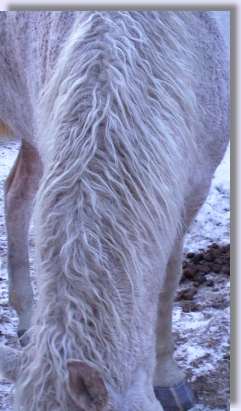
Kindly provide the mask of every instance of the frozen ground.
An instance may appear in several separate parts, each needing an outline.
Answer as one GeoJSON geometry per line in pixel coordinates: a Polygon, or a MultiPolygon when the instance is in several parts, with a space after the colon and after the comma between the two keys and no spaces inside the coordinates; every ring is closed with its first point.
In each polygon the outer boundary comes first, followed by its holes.
{"type": "MultiPolygon", "coordinates": [[[[174,310],[174,334],[176,345],[176,359],[185,370],[190,381],[197,395],[197,404],[192,411],[224,411],[229,410],[229,279],[227,275],[211,273],[207,275],[214,281],[214,286],[201,285],[192,301],[177,301],[174,310]]],[[[214,177],[210,194],[207,200],[187,237],[185,245],[185,251],[204,249],[211,243],[225,244],[229,243],[229,150],[214,177]]],[[[17,345],[16,330],[16,315],[9,307],[7,301],[7,281],[6,258],[7,245],[3,214],[3,184],[15,159],[18,147],[16,143],[9,142],[0,145],[0,344],[5,343],[13,346],[17,345]]],[[[0,411],[11,411],[11,396],[13,388],[6,380],[0,380],[0,411]]],[[[188,283],[180,287],[192,287],[188,283]]]]}

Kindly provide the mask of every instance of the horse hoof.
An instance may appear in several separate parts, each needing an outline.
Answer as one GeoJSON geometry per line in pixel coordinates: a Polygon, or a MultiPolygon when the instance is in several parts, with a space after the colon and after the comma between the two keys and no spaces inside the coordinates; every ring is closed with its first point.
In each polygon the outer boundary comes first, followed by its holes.
{"type": "Polygon", "coordinates": [[[189,410],[194,406],[196,401],[193,393],[188,383],[185,380],[171,387],[162,387],[158,386],[154,387],[154,390],[156,397],[160,402],[164,410],[165,411],[185,411],[189,410]]]}
{"type": "Polygon", "coordinates": [[[29,340],[29,336],[27,336],[27,332],[26,331],[28,330],[18,330],[17,334],[19,339],[19,341],[21,346],[24,347],[28,344],[29,340]]]}

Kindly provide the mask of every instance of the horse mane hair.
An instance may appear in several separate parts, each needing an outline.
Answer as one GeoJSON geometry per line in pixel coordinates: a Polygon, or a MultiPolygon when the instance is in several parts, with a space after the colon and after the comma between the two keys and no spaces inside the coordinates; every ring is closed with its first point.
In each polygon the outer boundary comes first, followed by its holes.
{"type": "Polygon", "coordinates": [[[143,355],[143,363],[149,354],[154,332],[150,326],[149,335],[144,335],[143,301],[149,274],[158,291],[153,291],[153,314],[163,278],[162,270],[154,276],[154,265],[166,265],[167,255],[181,226],[184,199],[183,192],[196,148],[193,143],[194,123],[197,128],[197,104],[193,90],[194,77],[192,65],[196,58],[189,50],[190,34],[185,27],[185,13],[161,12],[124,12],[76,12],[76,20],[72,30],[63,47],[50,80],[43,89],[39,109],[39,136],[46,151],[44,176],[37,197],[35,215],[39,299],[31,331],[31,340],[26,349],[17,388],[16,402],[29,411],[67,410],[67,359],[77,358],[99,369],[112,386],[124,387],[130,383],[134,368],[143,355]],[[120,365],[124,371],[120,374],[120,365]]]}

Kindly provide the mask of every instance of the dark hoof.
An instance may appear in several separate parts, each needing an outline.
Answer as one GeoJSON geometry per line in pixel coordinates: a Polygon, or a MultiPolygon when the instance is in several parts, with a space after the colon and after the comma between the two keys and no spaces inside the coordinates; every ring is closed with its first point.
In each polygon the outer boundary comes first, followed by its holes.
{"type": "Polygon", "coordinates": [[[19,341],[22,347],[25,347],[27,345],[29,341],[29,336],[28,338],[27,333],[26,331],[28,330],[18,330],[17,334],[19,339],[19,341]]]}
{"type": "Polygon", "coordinates": [[[178,384],[171,387],[162,387],[158,386],[154,387],[154,390],[156,397],[160,402],[164,410],[165,411],[186,411],[191,409],[195,404],[195,398],[193,393],[189,385],[186,381],[183,381],[178,384]]]}

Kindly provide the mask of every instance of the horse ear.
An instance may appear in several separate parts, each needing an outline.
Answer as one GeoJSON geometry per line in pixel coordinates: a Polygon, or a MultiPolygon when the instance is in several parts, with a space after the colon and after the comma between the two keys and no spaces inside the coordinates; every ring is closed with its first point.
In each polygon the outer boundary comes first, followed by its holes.
{"type": "Polygon", "coordinates": [[[96,369],[81,361],[77,360],[69,360],[67,363],[69,374],[69,390],[71,397],[76,404],[81,409],[91,411],[102,411],[105,406],[107,402],[108,396],[107,390],[104,382],[100,374],[96,369]]]}
{"type": "Polygon", "coordinates": [[[0,374],[5,378],[13,382],[15,382],[17,378],[19,371],[20,367],[20,363],[22,355],[22,351],[16,350],[6,346],[1,346],[0,349],[0,374]]]}

